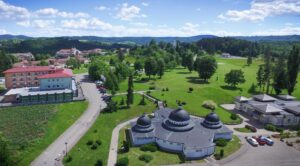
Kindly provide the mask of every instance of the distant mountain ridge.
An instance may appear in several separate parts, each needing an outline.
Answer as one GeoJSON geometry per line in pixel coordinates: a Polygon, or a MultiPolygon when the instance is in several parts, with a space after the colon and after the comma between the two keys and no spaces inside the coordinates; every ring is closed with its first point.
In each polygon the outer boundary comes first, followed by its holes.
{"type": "MultiPolygon", "coordinates": [[[[184,37],[109,37],[87,36],[62,36],[63,38],[79,40],[84,40],[101,42],[112,43],[124,43],[141,44],[145,44],[149,43],[152,39],[156,40],[158,42],[162,41],[167,42],[181,41],[182,42],[195,42],[200,40],[204,38],[215,38],[219,36],[209,35],[196,35],[198,36],[184,37]]],[[[286,35],[284,36],[227,36],[229,37],[251,41],[283,41],[300,42],[300,35],[286,35]]],[[[3,34],[5,35],[0,35],[0,40],[8,40],[15,39],[22,40],[31,39],[35,39],[35,37],[31,37],[23,35],[17,35],[3,34]]]]}

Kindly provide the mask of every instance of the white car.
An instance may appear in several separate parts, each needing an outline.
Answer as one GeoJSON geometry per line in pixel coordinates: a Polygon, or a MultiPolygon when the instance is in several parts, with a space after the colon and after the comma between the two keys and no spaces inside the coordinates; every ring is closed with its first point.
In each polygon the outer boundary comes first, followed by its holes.
{"type": "Polygon", "coordinates": [[[246,139],[249,143],[250,144],[253,146],[258,146],[259,144],[258,143],[254,138],[250,137],[246,137],[246,139]]]}

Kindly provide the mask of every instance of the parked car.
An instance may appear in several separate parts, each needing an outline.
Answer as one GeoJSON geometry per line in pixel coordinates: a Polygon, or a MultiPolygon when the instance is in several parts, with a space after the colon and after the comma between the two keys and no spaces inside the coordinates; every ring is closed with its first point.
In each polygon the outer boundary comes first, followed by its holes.
{"type": "Polygon", "coordinates": [[[262,136],[258,137],[262,140],[266,141],[266,144],[272,146],[274,143],[274,141],[269,138],[262,136]]]}
{"type": "Polygon", "coordinates": [[[254,138],[250,137],[245,137],[245,138],[248,142],[250,144],[253,146],[257,147],[259,144],[258,143],[254,138]]]}
{"type": "Polygon", "coordinates": [[[251,138],[253,138],[257,141],[259,145],[263,146],[263,145],[267,144],[267,142],[259,137],[254,136],[251,138]]]}

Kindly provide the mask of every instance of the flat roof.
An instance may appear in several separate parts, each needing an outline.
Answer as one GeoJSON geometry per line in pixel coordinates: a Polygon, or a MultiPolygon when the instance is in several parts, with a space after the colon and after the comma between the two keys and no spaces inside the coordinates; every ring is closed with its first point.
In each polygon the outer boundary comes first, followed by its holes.
{"type": "Polygon", "coordinates": [[[25,87],[23,88],[18,88],[9,90],[5,95],[5,96],[14,95],[27,96],[31,95],[32,96],[37,95],[54,94],[71,93],[72,93],[72,90],[68,89],[63,89],[47,90],[40,90],[40,88],[39,87],[35,87],[27,88],[29,87],[25,87]]]}

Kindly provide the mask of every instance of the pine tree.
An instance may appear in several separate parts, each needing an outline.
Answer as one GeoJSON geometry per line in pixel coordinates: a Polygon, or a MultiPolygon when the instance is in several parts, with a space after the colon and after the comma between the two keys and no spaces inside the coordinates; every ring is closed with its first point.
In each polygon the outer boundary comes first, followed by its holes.
{"type": "Polygon", "coordinates": [[[291,95],[293,93],[295,86],[297,82],[297,78],[299,69],[300,59],[300,55],[299,46],[293,46],[293,48],[288,57],[287,68],[288,81],[287,85],[288,93],[291,95]]]}
{"type": "Polygon", "coordinates": [[[128,78],[128,85],[127,96],[127,100],[126,101],[127,107],[130,107],[130,104],[133,104],[133,78],[132,73],[128,78]]]}
{"type": "Polygon", "coordinates": [[[249,67],[252,63],[252,58],[253,57],[249,56],[247,58],[247,64],[249,67]]]}
{"type": "Polygon", "coordinates": [[[266,85],[266,93],[269,94],[270,87],[271,75],[272,64],[271,61],[271,52],[270,47],[268,47],[265,49],[264,58],[265,63],[264,66],[264,75],[263,75],[266,85]]]}
{"type": "Polygon", "coordinates": [[[256,75],[258,76],[256,76],[257,84],[259,87],[259,91],[261,91],[263,86],[264,86],[265,82],[264,81],[264,77],[263,79],[264,72],[263,65],[260,65],[258,71],[256,75]]]}
{"type": "Polygon", "coordinates": [[[285,62],[283,58],[282,57],[277,60],[276,65],[274,68],[273,73],[273,87],[275,91],[275,92],[278,96],[282,91],[285,87],[286,89],[286,81],[287,81],[286,77],[285,62]]]}

